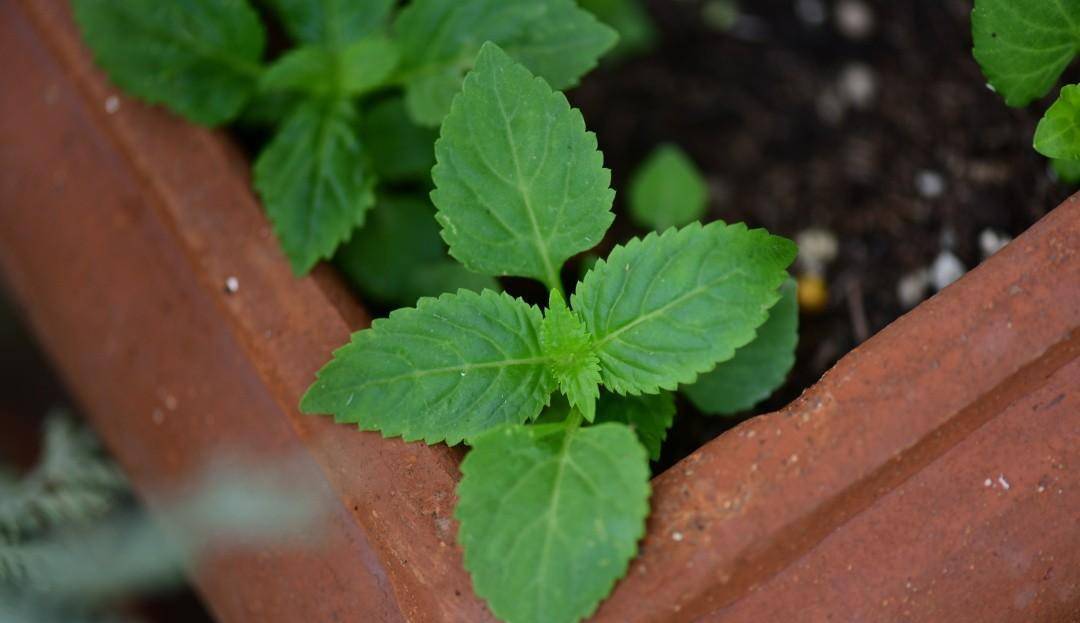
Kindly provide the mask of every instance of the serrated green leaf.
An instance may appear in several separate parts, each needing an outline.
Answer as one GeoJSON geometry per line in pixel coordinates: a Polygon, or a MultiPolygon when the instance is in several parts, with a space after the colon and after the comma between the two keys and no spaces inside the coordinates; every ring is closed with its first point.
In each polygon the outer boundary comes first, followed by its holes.
{"type": "Polygon", "coordinates": [[[594,421],[596,401],[599,395],[600,372],[598,359],[592,348],[592,340],[580,319],[568,308],[564,299],[558,290],[551,290],[547,309],[542,323],[540,335],[543,351],[550,359],[549,367],[562,392],[568,399],[569,403],[580,411],[587,421],[594,421]]]}
{"type": "Polygon", "coordinates": [[[393,72],[398,60],[397,52],[392,42],[384,37],[367,37],[354,42],[339,50],[317,45],[311,45],[295,49],[285,54],[267,69],[260,82],[260,88],[266,91],[283,90],[293,90],[305,92],[317,96],[358,96],[380,85],[393,72]]]}
{"type": "Polygon", "coordinates": [[[622,394],[655,393],[662,389],[673,390],[680,384],[690,383],[754,339],[755,331],[767,318],[767,311],[779,298],[778,288],[787,276],[785,270],[796,254],[794,243],[761,230],[715,222],[705,226],[695,223],[681,229],[670,229],[660,235],[654,233],[615,248],[606,260],[602,260],[583,278],[572,298],[572,308],[580,314],[594,337],[605,387],[622,394]]]}
{"type": "Polygon", "coordinates": [[[490,277],[472,273],[449,258],[435,221],[433,207],[425,199],[405,195],[401,196],[381,196],[376,205],[368,214],[365,223],[339,251],[334,260],[351,281],[359,286],[365,297],[385,304],[412,305],[421,297],[456,291],[461,288],[477,291],[499,288],[497,282],[490,277]]]}
{"type": "Polygon", "coordinates": [[[781,298],[769,311],[769,318],[758,330],[755,339],[736,351],[733,358],[720,364],[713,370],[700,376],[695,383],[682,387],[684,394],[703,412],[713,414],[731,414],[750,409],[782,385],[795,362],[795,350],[798,339],[798,307],[795,281],[789,280],[781,287],[781,298]]]}
{"type": "Polygon", "coordinates": [[[365,214],[374,201],[372,192],[373,178],[368,171],[355,131],[356,121],[352,104],[346,100],[313,100],[303,104],[294,110],[274,139],[259,156],[254,166],[254,182],[293,269],[298,274],[305,274],[321,259],[331,257],[339,245],[350,236],[354,228],[363,223],[365,214]]]}
{"type": "Polygon", "coordinates": [[[261,69],[259,64],[265,45],[265,33],[257,15],[244,0],[224,0],[217,2],[141,0],[73,0],[75,18],[96,59],[114,82],[127,92],[150,103],[161,104],[196,123],[212,126],[226,122],[237,116],[254,91],[261,69]]]}
{"type": "Polygon", "coordinates": [[[647,454],[628,427],[616,424],[605,424],[567,432],[556,428],[554,434],[539,432],[532,427],[508,426],[479,437],[461,465],[463,477],[457,489],[459,502],[454,514],[460,522],[458,538],[465,550],[465,565],[472,576],[475,591],[488,602],[494,615],[509,623],[573,623],[591,614],[625,571],[644,531],[650,490],[647,454]]]}
{"type": "Polygon", "coordinates": [[[342,47],[354,41],[377,31],[383,27],[394,5],[394,0],[267,0],[290,34],[296,41],[306,44],[321,44],[331,47],[342,47]]]}
{"type": "Polygon", "coordinates": [[[593,134],[586,131],[580,112],[571,108],[564,96],[514,62],[494,44],[485,44],[475,64],[442,127],[441,136],[435,146],[437,163],[431,172],[436,186],[432,194],[445,240],[449,243],[452,255],[473,271],[497,276],[512,275],[537,278],[553,289],[558,288],[560,267],[568,258],[597,244],[614,218],[610,210],[615,193],[609,188],[610,172],[605,168],[593,134]]]}
{"type": "Polygon", "coordinates": [[[676,410],[673,393],[669,392],[636,396],[623,396],[608,392],[602,392],[597,406],[596,423],[616,422],[628,425],[635,433],[639,441],[647,450],[652,461],[659,460],[663,443],[672,424],[676,410]]]}
{"type": "Polygon", "coordinates": [[[972,15],[974,54],[991,86],[1004,97],[1009,106],[1023,106],[1049,92],[1064,70],[1080,51],[1080,3],[1075,0],[977,0],[972,15]]]}
{"type": "Polygon", "coordinates": [[[403,54],[402,71],[410,113],[417,122],[433,126],[438,124],[449,110],[451,101],[482,44],[488,40],[498,44],[508,53],[557,89],[573,86],[582,75],[595,66],[597,59],[615,43],[616,34],[570,0],[415,0],[399,14],[394,27],[403,54]]]}
{"type": "Polygon", "coordinates": [[[416,308],[398,309],[385,319],[376,320],[370,329],[354,333],[351,343],[336,351],[301,402],[303,412],[333,414],[336,421],[357,423],[363,430],[380,430],[384,436],[400,436],[409,441],[424,439],[428,444],[444,441],[452,445],[505,423],[522,423],[538,415],[556,387],[539,344],[540,310],[508,295],[487,291],[480,294],[464,291],[420,300],[416,308]]]}
{"type": "Polygon", "coordinates": [[[1037,126],[1034,139],[1034,146],[1036,150],[1047,157],[1068,160],[1080,160],[1080,85],[1068,85],[1061,89],[1059,97],[1047,111],[1037,126]]]}
{"type": "Polygon", "coordinates": [[[683,226],[699,219],[705,212],[708,191],[705,181],[692,160],[677,145],[667,144],[655,149],[632,178],[629,191],[630,215],[639,226],[660,231],[673,227],[683,226]]]}
{"type": "Polygon", "coordinates": [[[363,117],[361,123],[361,134],[364,138],[371,154],[373,167],[380,178],[390,182],[430,179],[430,172],[435,163],[434,144],[438,135],[437,131],[414,124],[408,115],[402,98],[394,97],[377,102],[363,117]]]}

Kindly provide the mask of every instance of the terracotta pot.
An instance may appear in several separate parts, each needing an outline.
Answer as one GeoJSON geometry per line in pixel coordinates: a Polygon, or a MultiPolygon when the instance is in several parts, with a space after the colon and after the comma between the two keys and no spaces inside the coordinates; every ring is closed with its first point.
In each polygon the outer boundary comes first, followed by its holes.
{"type": "MultiPolygon", "coordinates": [[[[269,457],[300,454],[294,481],[322,493],[335,509],[316,550],[281,545],[252,553],[223,555],[193,572],[200,591],[221,621],[490,621],[462,568],[451,517],[459,454],[446,448],[402,443],[297,413],[296,403],[317,369],[367,318],[328,270],[295,280],[250,190],[247,162],[223,137],[125,99],[103,78],[82,46],[63,0],[15,0],[0,5],[0,256],[3,279],[72,390],[152,507],[158,482],[183,475],[214,449],[242,447],[269,457]],[[228,277],[238,278],[238,292],[224,288],[228,277]]],[[[600,621],[1076,621],[1080,606],[1080,200],[1066,202],[992,259],[855,350],[788,409],[751,420],[711,442],[654,480],[653,512],[639,558],[595,618],[600,621]]]]}

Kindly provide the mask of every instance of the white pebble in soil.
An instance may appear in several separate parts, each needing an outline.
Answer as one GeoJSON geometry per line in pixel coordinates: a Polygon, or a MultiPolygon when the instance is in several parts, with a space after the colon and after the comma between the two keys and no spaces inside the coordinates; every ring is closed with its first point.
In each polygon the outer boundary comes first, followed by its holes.
{"type": "Polygon", "coordinates": [[[824,275],[826,266],[836,259],[838,252],[838,242],[834,233],[826,229],[820,228],[810,228],[799,232],[796,236],[796,243],[799,249],[798,262],[805,271],[819,275],[824,275]]]}
{"type": "Polygon", "coordinates": [[[929,271],[925,269],[919,269],[902,276],[897,285],[897,296],[900,303],[905,309],[909,309],[913,308],[925,299],[930,285],[930,278],[929,271]]]}
{"type": "Polygon", "coordinates": [[[875,27],[875,17],[873,11],[866,3],[859,0],[842,0],[835,5],[834,12],[834,18],[841,34],[850,39],[858,40],[866,39],[873,34],[875,27]]]}
{"type": "Polygon", "coordinates": [[[877,91],[876,75],[870,67],[861,63],[849,63],[841,70],[837,83],[837,91],[844,101],[856,109],[865,110],[871,107],[875,100],[877,91]]]}
{"type": "Polygon", "coordinates": [[[945,179],[939,172],[928,169],[917,171],[914,181],[916,189],[919,195],[927,199],[932,199],[937,198],[943,195],[947,187],[945,179]]]}
{"type": "Polygon", "coordinates": [[[118,97],[113,95],[106,98],[104,106],[105,112],[111,115],[115,113],[119,110],[120,106],[120,101],[118,97]]]}
{"type": "Polygon", "coordinates": [[[992,229],[986,228],[980,232],[978,242],[983,259],[989,258],[1003,248],[1012,241],[1012,237],[992,229]]]}
{"type": "Polygon", "coordinates": [[[239,287],[239,282],[237,277],[233,276],[229,276],[225,282],[225,291],[230,294],[238,293],[239,287]]]}
{"type": "Polygon", "coordinates": [[[930,281],[934,288],[939,291],[961,278],[966,272],[966,268],[954,254],[947,250],[943,250],[934,261],[930,268],[930,281]]]}

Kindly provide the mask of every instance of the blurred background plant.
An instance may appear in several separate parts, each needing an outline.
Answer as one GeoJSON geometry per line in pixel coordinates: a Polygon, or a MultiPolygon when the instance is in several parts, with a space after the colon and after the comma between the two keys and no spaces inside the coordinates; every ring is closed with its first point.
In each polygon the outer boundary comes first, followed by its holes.
{"type": "Polygon", "coordinates": [[[281,477],[288,469],[277,461],[272,469],[258,461],[214,459],[207,464],[199,478],[170,487],[166,502],[154,517],[138,507],[122,473],[106,455],[89,429],[64,410],[55,410],[46,417],[41,460],[22,478],[6,469],[0,482],[0,617],[1,621],[22,623],[138,621],[120,607],[134,595],[160,592],[183,584],[183,569],[198,564],[202,555],[227,549],[258,547],[281,541],[316,543],[318,536],[312,528],[324,511],[313,493],[287,487],[281,477]]]}

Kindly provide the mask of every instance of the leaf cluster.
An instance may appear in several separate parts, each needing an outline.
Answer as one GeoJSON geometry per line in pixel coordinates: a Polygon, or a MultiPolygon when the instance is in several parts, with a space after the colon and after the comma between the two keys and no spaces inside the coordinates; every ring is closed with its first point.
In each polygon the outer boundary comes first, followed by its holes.
{"type": "MultiPolygon", "coordinates": [[[[267,61],[267,28],[247,0],[123,0],[73,0],[75,17],[91,50],[114,82],[129,93],[148,102],[162,104],[193,122],[212,127],[239,119],[271,124],[273,136],[254,163],[254,183],[294,272],[304,274],[320,260],[330,258],[365,222],[378,201],[380,183],[425,182],[431,163],[432,128],[440,123],[483,41],[493,41],[557,88],[573,86],[615,42],[616,34],[570,0],[414,0],[399,10],[394,0],[267,0],[270,9],[295,46],[267,61]]],[[[421,247],[415,255],[427,255],[432,247],[421,247]]]]}
{"type": "Polygon", "coordinates": [[[529,277],[545,284],[550,293],[546,310],[504,293],[463,291],[424,299],[356,333],[321,371],[300,404],[304,412],[333,414],[336,420],[407,440],[470,444],[458,493],[459,536],[476,590],[500,618],[516,623],[576,621],[590,614],[624,572],[643,532],[649,492],[649,457],[657,457],[675,410],[671,392],[711,373],[752,344],[778,302],[796,249],[790,241],[740,225],[691,223],[620,244],[592,267],[565,297],[562,276],[566,260],[599,244],[611,223],[614,194],[595,139],[565,97],[494,43],[484,44],[442,124],[435,150],[433,203],[451,254],[470,270],[483,275],[529,277]]]}
{"type": "MultiPolygon", "coordinates": [[[[1080,52],[1080,0],[976,0],[972,14],[973,52],[991,88],[1000,94],[1009,106],[1022,107],[1046,96],[1058,82],[1062,74],[1080,52]]],[[[1046,111],[1037,127],[1034,138],[1034,149],[1052,160],[1052,164],[1059,177],[1070,183],[1080,183],[1080,85],[1073,84],[1062,87],[1057,98],[1046,111]]]]}

